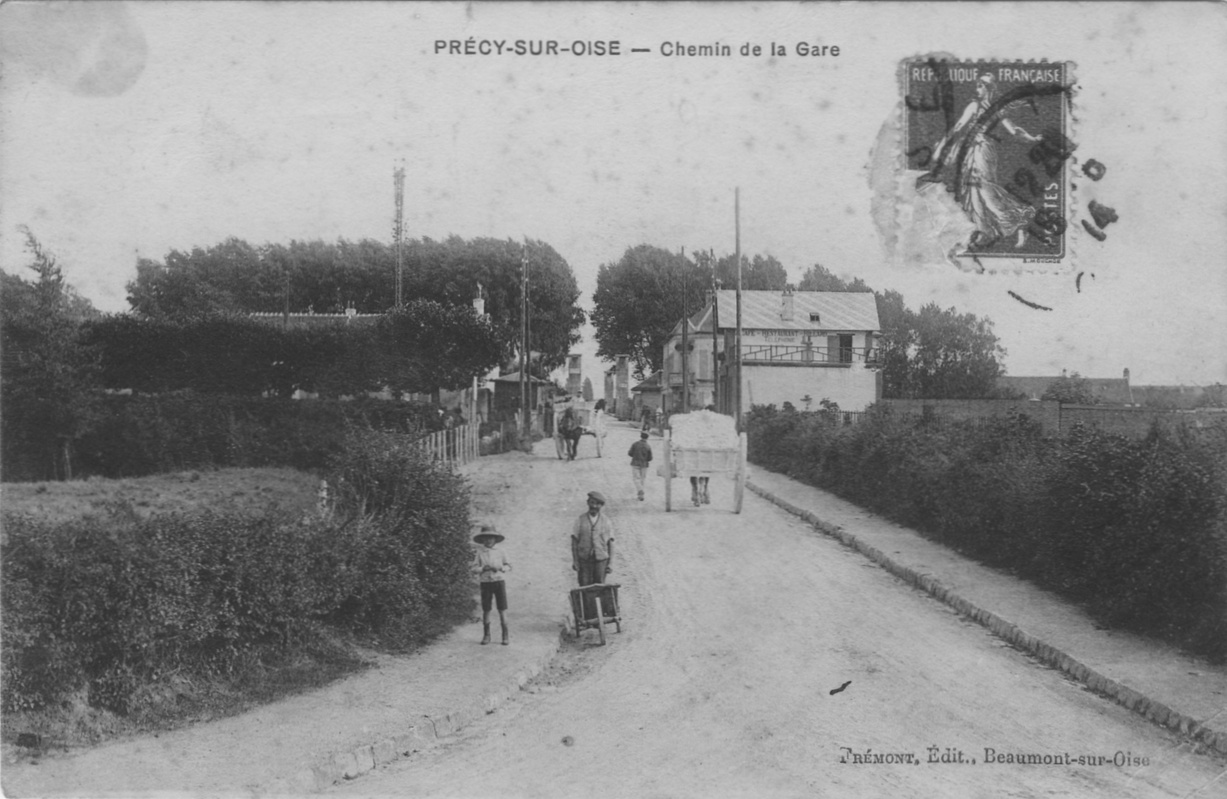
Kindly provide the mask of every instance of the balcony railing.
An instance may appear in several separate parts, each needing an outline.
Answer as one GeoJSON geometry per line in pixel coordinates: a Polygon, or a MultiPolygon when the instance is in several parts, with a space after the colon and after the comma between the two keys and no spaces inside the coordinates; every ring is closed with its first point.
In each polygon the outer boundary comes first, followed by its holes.
{"type": "Polygon", "coordinates": [[[742,345],[742,362],[770,362],[801,363],[820,365],[849,365],[856,362],[874,366],[877,362],[877,349],[866,352],[865,348],[845,347],[830,347],[795,345],[742,345]]]}

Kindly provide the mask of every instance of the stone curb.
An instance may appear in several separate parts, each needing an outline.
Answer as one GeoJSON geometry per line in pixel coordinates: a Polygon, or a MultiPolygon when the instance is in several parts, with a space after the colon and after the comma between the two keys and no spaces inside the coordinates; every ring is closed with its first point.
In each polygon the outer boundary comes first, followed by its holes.
{"type": "Polygon", "coordinates": [[[747,488],[790,513],[805,520],[818,530],[866,556],[895,576],[926,592],[966,616],[986,627],[996,635],[1101,694],[1149,720],[1202,743],[1221,754],[1227,754],[1227,730],[1216,730],[1088,667],[1066,653],[1021,629],[1014,624],[968,601],[929,575],[921,573],[899,563],[840,527],[823,521],[812,512],[800,508],[747,481],[747,488]]]}
{"type": "Polygon", "coordinates": [[[565,628],[560,631],[557,646],[518,672],[498,690],[486,693],[479,699],[441,715],[423,716],[398,734],[375,742],[321,756],[313,766],[304,768],[290,777],[277,779],[254,790],[256,796],[297,796],[309,793],[321,793],[333,784],[356,778],[382,765],[410,756],[416,748],[453,734],[486,715],[495,712],[500,706],[548,667],[560,650],[567,632],[565,628]]]}

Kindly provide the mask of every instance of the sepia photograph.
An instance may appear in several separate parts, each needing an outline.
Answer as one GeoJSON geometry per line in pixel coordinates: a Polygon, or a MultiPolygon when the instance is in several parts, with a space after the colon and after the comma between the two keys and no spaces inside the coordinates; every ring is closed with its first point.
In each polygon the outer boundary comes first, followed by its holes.
{"type": "Polygon", "coordinates": [[[425,2],[16,0],[0,8],[0,789],[9,797],[345,796],[468,799],[604,797],[1223,797],[1227,790],[1227,10],[1218,2],[425,2]]]}

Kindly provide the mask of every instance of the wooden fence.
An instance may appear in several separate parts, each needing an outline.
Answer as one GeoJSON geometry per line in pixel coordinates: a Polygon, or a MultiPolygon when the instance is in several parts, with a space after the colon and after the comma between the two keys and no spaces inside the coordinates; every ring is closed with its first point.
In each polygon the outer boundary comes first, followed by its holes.
{"type": "Polygon", "coordinates": [[[444,462],[454,466],[466,464],[476,459],[479,455],[479,428],[477,424],[468,424],[463,426],[434,432],[415,440],[412,444],[422,450],[431,460],[444,462]]]}

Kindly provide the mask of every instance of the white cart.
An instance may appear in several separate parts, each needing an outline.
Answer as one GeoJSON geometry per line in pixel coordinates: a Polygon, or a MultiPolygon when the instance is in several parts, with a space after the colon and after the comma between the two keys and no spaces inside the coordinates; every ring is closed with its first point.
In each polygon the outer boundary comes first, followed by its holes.
{"type": "Polygon", "coordinates": [[[708,477],[714,475],[730,476],[734,481],[734,513],[741,513],[746,477],[747,438],[745,432],[739,433],[737,448],[686,448],[673,446],[671,431],[666,431],[663,459],[659,471],[664,476],[666,512],[671,511],[672,499],[672,478],[677,477],[708,477]]]}

